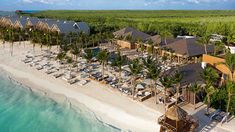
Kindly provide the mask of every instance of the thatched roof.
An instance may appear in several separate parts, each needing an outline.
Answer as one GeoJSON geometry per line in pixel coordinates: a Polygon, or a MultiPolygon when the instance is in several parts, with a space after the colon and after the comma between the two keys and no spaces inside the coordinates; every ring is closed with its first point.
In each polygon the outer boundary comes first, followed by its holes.
{"type": "MultiPolygon", "coordinates": [[[[174,53],[187,56],[190,57],[198,56],[204,54],[205,54],[204,46],[199,44],[200,43],[198,43],[196,38],[190,38],[186,39],[177,39],[177,40],[173,42],[163,46],[163,48],[165,48],[170,49],[174,51],[174,53]]],[[[208,45],[207,48],[208,53],[213,53],[214,49],[214,46],[212,45],[208,45]]]]}
{"type": "Polygon", "coordinates": [[[176,105],[175,105],[171,107],[166,111],[165,116],[168,118],[172,120],[178,121],[182,120],[185,120],[186,116],[188,115],[186,111],[183,110],[183,109],[176,105]]]}
{"type": "Polygon", "coordinates": [[[71,32],[79,33],[82,32],[86,34],[90,34],[90,29],[87,23],[83,22],[68,21],[62,20],[49,19],[45,18],[40,19],[35,17],[27,17],[23,16],[21,17],[16,16],[12,16],[8,17],[5,17],[11,21],[13,25],[16,21],[19,21],[21,25],[25,28],[26,24],[28,21],[32,23],[32,26],[34,26],[39,22],[41,22],[46,24],[49,26],[46,28],[50,29],[53,25],[57,25],[58,29],[59,27],[60,33],[62,33],[67,34],[71,32]]]}
{"type": "Polygon", "coordinates": [[[190,84],[199,83],[204,83],[204,79],[202,78],[201,74],[203,71],[203,67],[202,69],[201,63],[194,63],[192,64],[188,64],[184,66],[182,66],[178,68],[173,68],[169,70],[164,73],[165,76],[170,76],[168,75],[173,76],[176,72],[177,70],[183,77],[180,83],[181,85],[182,86],[190,84]]]}
{"type": "MultiPolygon", "coordinates": [[[[181,86],[185,86],[187,85],[196,83],[199,84],[204,84],[204,80],[201,75],[202,74],[204,69],[202,68],[201,63],[191,63],[193,64],[188,64],[177,68],[173,68],[165,72],[164,71],[164,76],[172,76],[178,71],[183,77],[181,81],[180,80],[180,84],[181,86]]],[[[214,68],[218,74],[220,74],[222,73],[218,70],[214,68]]]]}
{"type": "Polygon", "coordinates": [[[116,37],[124,37],[131,36],[132,38],[138,40],[136,39],[141,39],[143,41],[150,37],[151,37],[151,36],[143,32],[142,32],[130,27],[125,27],[127,28],[124,28],[120,30],[113,33],[116,37]]]}
{"type": "Polygon", "coordinates": [[[161,36],[159,35],[154,35],[156,36],[152,36],[148,38],[147,38],[146,42],[147,41],[151,40],[153,43],[154,44],[160,44],[161,42],[161,36]]]}

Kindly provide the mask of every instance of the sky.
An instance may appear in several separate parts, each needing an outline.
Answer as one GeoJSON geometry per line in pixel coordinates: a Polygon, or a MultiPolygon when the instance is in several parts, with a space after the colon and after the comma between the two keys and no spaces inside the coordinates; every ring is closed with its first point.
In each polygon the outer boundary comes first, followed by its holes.
{"type": "Polygon", "coordinates": [[[209,10],[217,9],[219,10],[234,9],[235,11],[235,0],[0,0],[0,10],[6,10],[10,11],[19,10],[45,10],[62,9],[75,10],[73,9],[88,10],[118,10],[123,9],[132,10],[136,10],[140,9],[145,10],[169,10],[167,9],[176,10],[180,9],[185,10],[200,10],[204,9],[209,10]]]}

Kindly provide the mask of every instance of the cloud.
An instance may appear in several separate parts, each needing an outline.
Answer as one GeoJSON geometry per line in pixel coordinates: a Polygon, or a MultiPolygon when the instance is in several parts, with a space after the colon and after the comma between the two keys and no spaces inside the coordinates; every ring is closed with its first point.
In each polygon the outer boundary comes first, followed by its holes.
{"type": "Polygon", "coordinates": [[[49,4],[59,4],[68,2],[71,0],[20,0],[24,3],[36,3],[49,4]]]}
{"type": "MultiPolygon", "coordinates": [[[[198,4],[203,3],[215,3],[222,2],[226,2],[229,0],[187,0],[187,2],[192,3],[198,4]]],[[[231,2],[234,0],[230,0],[231,2]]]]}
{"type": "MultiPolygon", "coordinates": [[[[17,0],[17,5],[21,5],[20,8],[44,9],[111,9],[163,9],[235,9],[235,0],[17,0]]],[[[3,0],[4,1],[9,1],[7,0],[3,0]]],[[[1,0],[0,0],[0,4],[1,4],[1,0]]],[[[10,2],[5,2],[8,3],[10,2]]]]}
{"type": "Polygon", "coordinates": [[[145,4],[145,6],[156,5],[178,5],[193,4],[199,4],[208,3],[206,4],[212,3],[210,4],[216,3],[223,2],[221,3],[226,2],[234,2],[235,0],[145,0],[144,6],[145,4]]]}

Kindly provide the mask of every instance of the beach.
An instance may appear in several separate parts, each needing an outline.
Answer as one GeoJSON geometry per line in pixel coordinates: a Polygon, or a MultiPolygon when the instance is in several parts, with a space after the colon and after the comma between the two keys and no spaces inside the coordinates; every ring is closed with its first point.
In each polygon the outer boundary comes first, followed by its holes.
{"type": "MultiPolygon", "coordinates": [[[[81,103],[95,114],[98,119],[106,123],[126,131],[144,132],[148,132],[159,131],[160,127],[157,122],[158,117],[162,115],[160,112],[152,107],[150,107],[146,104],[134,101],[118,92],[113,90],[109,87],[98,82],[92,81],[85,86],[71,85],[65,81],[59,78],[57,79],[50,75],[48,75],[43,72],[36,70],[35,68],[23,63],[21,60],[23,60],[27,52],[33,50],[32,45],[28,42],[22,42],[20,46],[17,41],[14,45],[14,49],[13,56],[10,55],[9,48],[10,44],[6,44],[4,48],[1,42],[0,53],[0,68],[9,74],[9,76],[28,87],[29,87],[34,91],[40,91],[44,94],[52,98],[58,102],[62,100],[67,99],[71,104],[76,106],[76,103],[81,103]],[[63,96],[66,98],[61,98],[63,96]]],[[[35,51],[39,51],[41,50],[39,45],[36,45],[35,51]]]]}

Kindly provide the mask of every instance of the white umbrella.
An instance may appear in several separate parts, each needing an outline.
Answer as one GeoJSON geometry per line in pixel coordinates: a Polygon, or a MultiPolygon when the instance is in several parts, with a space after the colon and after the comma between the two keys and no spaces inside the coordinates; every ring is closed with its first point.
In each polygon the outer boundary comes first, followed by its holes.
{"type": "Polygon", "coordinates": [[[146,79],[142,82],[145,83],[147,85],[151,85],[152,83],[151,84],[151,79],[146,79]]]}
{"type": "Polygon", "coordinates": [[[138,84],[136,87],[136,89],[140,89],[138,90],[144,89],[144,86],[142,84],[138,84]]]}
{"type": "Polygon", "coordinates": [[[129,87],[127,83],[125,83],[120,87],[124,88],[128,88],[129,87]]]}

